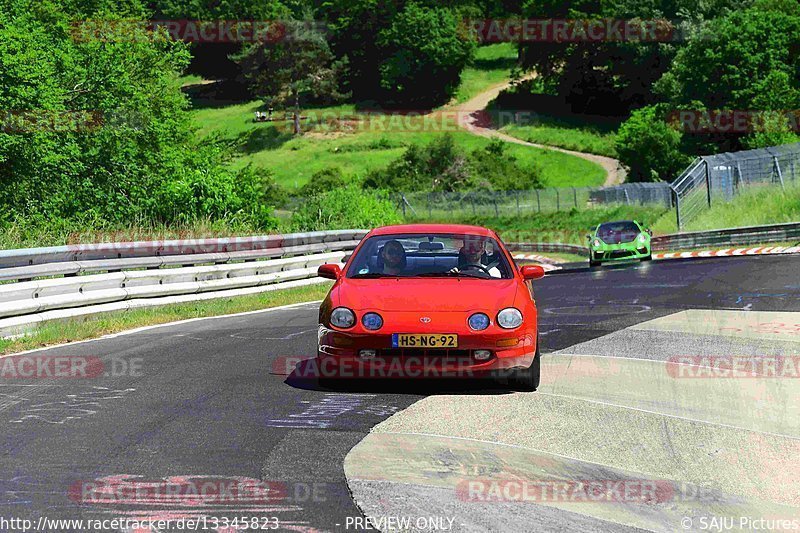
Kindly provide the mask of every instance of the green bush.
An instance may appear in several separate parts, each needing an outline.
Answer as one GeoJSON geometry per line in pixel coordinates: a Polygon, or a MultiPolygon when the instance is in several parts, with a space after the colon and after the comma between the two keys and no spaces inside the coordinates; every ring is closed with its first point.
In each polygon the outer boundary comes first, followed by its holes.
{"type": "Polygon", "coordinates": [[[330,167],[317,172],[311,176],[310,181],[300,188],[298,196],[304,197],[308,197],[327,192],[346,186],[345,177],[339,167],[330,167]]]}
{"type": "Polygon", "coordinates": [[[481,188],[500,190],[528,190],[542,187],[541,177],[542,171],[539,166],[523,167],[518,165],[515,158],[506,152],[507,144],[499,139],[493,139],[487,147],[475,150],[470,156],[470,162],[474,173],[480,181],[481,188]]]}
{"type": "Polygon", "coordinates": [[[375,192],[367,192],[352,185],[316,195],[305,200],[294,213],[291,220],[291,228],[296,231],[306,231],[359,228],[368,229],[379,226],[398,223],[401,219],[394,203],[390,201],[385,193],[375,192]]]}
{"type": "Polygon", "coordinates": [[[682,134],[666,122],[663,110],[658,106],[648,106],[633,112],[630,118],[621,125],[616,138],[616,148],[621,162],[629,167],[628,181],[670,181],[676,177],[691,160],[680,151],[682,134]]]}
{"type": "Polygon", "coordinates": [[[535,166],[522,168],[513,157],[506,152],[506,143],[495,139],[487,146],[468,154],[456,145],[452,136],[448,134],[437,138],[427,145],[411,145],[401,157],[393,162],[385,169],[371,172],[364,181],[364,187],[404,192],[427,191],[443,191],[447,192],[476,189],[495,190],[525,190],[541,186],[541,169],[535,166]]]}
{"type": "Polygon", "coordinates": [[[0,110],[18,110],[34,118],[23,123],[19,115],[13,115],[14,127],[0,128],[0,208],[7,220],[56,221],[88,221],[95,225],[114,227],[143,223],[184,224],[192,220],[246,219],[267,229],[275,226],[269,210],[277,201],[274,188],[263,175],[255,176],[250,170],[235,172],[227,169],[224,151],[211,145],[198,145],[187,109],[188,103],[179,86],[178,77],[190,60],[188,45],[172,40],[165,33],[153,34],[134,24],[125,25],[127,35],[102,34],[86,33],[70,24],[75,20],[106,20],[115,23],[146,18],[146,12],[140,1],[56,4],[48,1],[8,0],[0,3],[0,110]],[[47,124],[56,117],[58,128],[47,124]]]}

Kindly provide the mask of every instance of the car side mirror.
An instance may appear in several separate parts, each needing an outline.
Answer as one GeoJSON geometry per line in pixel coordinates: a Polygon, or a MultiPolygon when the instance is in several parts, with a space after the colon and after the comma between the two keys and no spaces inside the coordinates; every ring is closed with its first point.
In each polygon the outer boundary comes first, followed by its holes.
{"type": "Polygon", "coordinates": [[[541,266],[537,265],[525,265],[520,268],[520,272],[522,276],[525,280],[535,280],[543,278],[545,275],[545,271],[541,266]]]}
{"type": "Polygon", "coordinates": [[[586,235],[586,239],[589,240],[591,240],[592,236],[590,235],[586,235]]]}
{"type": "Polygon", "coordinates": [[[350,259],[351,255],[352,254],[348,254],[348,255],[343,256],[341,260],[341,263],[345,264],[350,259]]]}
{"type": "Polygon", "coordinates": [[[323,264],[318,267],[318,276],[323,278],[336,280],[340,277],[342,272],[340,266],[337,264],[323,264]]]}
{"type": "Polygon", "coordinates": [[[649,234],[648,235],[652,236],[653,234],[653,233],[652,229],[649,229],[649,228],[645,231],[649,234]]]}

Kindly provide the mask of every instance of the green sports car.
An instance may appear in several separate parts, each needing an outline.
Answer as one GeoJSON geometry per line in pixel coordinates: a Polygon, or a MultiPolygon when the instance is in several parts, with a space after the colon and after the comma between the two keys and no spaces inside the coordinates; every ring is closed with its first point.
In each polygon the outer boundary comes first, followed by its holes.
{"type": "Polygon", "coordinates": [[[598,225],[592,234],[586,236],[589,241],[589,262],[591,267],[598,266],[601,262],[612,261],[633,260],[638,259],[644,261],[652,259],[651,246],[652,231],[635,221],[623,221],[609,222],[598,225]]]}

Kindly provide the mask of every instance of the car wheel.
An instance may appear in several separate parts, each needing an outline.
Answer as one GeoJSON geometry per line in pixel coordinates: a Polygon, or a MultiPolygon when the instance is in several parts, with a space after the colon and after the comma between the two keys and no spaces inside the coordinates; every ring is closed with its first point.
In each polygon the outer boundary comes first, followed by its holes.
{"type": "Polygon", "coordinates": [[[601,262],[590,259],[589,262],[589,266],[592,267],[596,267],[600,265],[600,263],[601,262]]]}
{"type": "Polygon", "coordinates": [[[652,254],[648,254],[647,256],[642,258],[641,261],[651,261],[652,259],[652,254]]]}
{"type": "Polygon", "coordinates": [[[533,362],[530,367],[517,370],[514,374],[512,383],[517,390],[529,392],[536,391],[540,382],[540,364],[541,360],[538,339],[537,340],[537,347],[533,362]]]}

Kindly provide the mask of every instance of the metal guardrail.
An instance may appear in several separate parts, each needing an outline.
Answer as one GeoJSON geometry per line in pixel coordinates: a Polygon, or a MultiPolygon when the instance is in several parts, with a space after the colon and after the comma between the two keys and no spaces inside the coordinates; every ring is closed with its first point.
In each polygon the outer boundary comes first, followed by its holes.
{"type": "Polygon", "coordinates": [[[557,243],[508,243],[507,246],[511,252],[540,252],[567,253],[580,255],[584,255],[588,254],[588,247],[573,244],[557,243]]]}
{"type": "Polygon", "coordinates": [[[313,244],[359,240],[368,232],[364,230],[338,230],[265,236],[201,239],[101,243],[95,244],[80,244],[52,247],[8,250],[0,250],[0,268],[18,267],[57,262],[67,262],[112,259],[208,254],[218,254],[253,251],[277,250],[313,244]]]}
{"type": "Polygon", "coordinates": [[[17,281],[0,285],[0,333],[15,331],[26,325],[41,322],[43,314],[60,318],[84,314],[94,313],[105,305],[134,300],[163,300],[178,296],[187,302],[194,296],[203,300],[216,291],[222,295],[240,290],[260,291],[262,286],[295,285],[317,277],[317,267],[322,264],[338,262],[353,249],[367,232],[363,230],[334,231],[238,238],[111,243],[0,251],[0,280],[17,281]]]}
{"type": "Polygon", "coordinates": [[[198,265],[205,264],[222,264],[237,261],[252,261],[294,256],[313,253],[322,253],[338,249],[350,249],[355,247],[359,241],[339,241],[332,243],[322,243],[261,250],[249,250],[232,252],[140,257],[47,263],[21,267],[15,267],[0,269],[0,281],[15,280],[30,280],[37,277],[52,276],[71,276],[93,272],[114,272],[141,268],[154,269],[165,267],[198,265]]]}
{"type": "Polygon", "coordinates": [[[741,246],[779,242],[800,241],[800,223],[780,224],[734,228],[706,231],[679,233],[652,238],[652,250],[672,250],[701,248],[713,246],[741,246]]]}
{"type": "Polygon", "coordinates": [[[16,316],[50,310],[85,306],[139,298],[149,298],[200,293],[258,286],[286,281],[316,277],[318,265],[339,262],[346,252],[341,251],[330,253],[256,262],[195,267],[123,272],[49,279],[0,285],[0,318],[16,316]]]}

